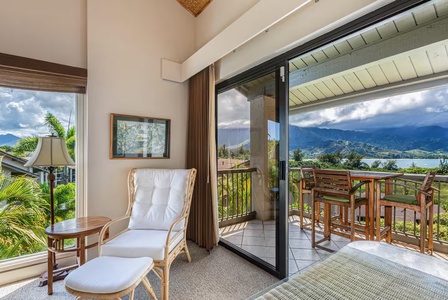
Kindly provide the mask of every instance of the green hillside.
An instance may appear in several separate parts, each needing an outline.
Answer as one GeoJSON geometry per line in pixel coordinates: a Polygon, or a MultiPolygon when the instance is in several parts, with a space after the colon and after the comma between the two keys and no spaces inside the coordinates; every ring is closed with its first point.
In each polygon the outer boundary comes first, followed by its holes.
{"type": "Polygon", "coordinates": [[[359,154],[366,158],[400,159],[407,158],[437,159],[445,155],[448,155],[448,152],[441,151],[431,152],[419,149],[414,149],[403,151],[379,147],[368,143],[347,141],[348,140],[338,140],[334,141],[329,141],[321,143],[317,146],[303,148],[302,151],[305,158],[315,158],[323,154],[341,152],[344,156],[349,153],[354,152],[359,154]]]}

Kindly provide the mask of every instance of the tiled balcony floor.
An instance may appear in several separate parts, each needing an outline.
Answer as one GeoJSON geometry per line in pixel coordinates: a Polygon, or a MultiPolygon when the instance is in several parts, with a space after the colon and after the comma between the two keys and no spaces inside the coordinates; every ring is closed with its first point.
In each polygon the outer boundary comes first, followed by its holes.
{"type": "MultiPolygon", "coordinates": [[[[272,264],[275,264],[275,228],[274,221],[251,220],[250,221],[220,228],[220,237],[272,264]]],[[[311,230],[301,230],[299,224],[298,216],[291,216],[289,221],[289,271],[291,275],[302,272],[308,267],[332,255],[334,253],[319,249],[313,249],[311,246],[311,230]]],[[[348,244],[351,240],[332,234],[332,240],[321,244],[326,247],[336,251],[348,244]]],[[[448,255],[441,253],[434,253],[434,256],[448,261],[448,255]]],[[[320,238],[319,234],[316,234],[316,239],[320,238]]],[[[411,248],[410,251],[415,251],[411,248]]]]}

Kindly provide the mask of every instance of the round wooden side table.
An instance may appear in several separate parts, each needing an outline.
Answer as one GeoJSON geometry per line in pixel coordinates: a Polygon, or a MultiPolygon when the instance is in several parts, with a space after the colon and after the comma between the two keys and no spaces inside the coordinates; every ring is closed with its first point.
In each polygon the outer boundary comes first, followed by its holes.
{"type": "Polygon", "coordinates": [[[67,220],[57,223],[46,228],[45,233],[47,235],[48,245],[48,266],[47,277],[46,279],[42,278],[40,286],[44,285],[46,280],[48,287],[48,295],[53,295],[53,281],[62,279],[67,275],[67,271],[80,266],[85,263],[86,257],[86,250],[91,248],[97,246],[98,242],[92,243],[86,246],[86,237],[100,232],[106,223],[110,221],[111,219],[107,217],[97,216],[89,216],[67,220]],[[56,263],[56,253],[66,253],[69,252],[76,252],[77,260],[76,264],[62,268],[55,269],[56,263]],[[64,242],[67,239],[72,239],[72,238],[76,239],[76,246],[65,247],[64,242]]]}

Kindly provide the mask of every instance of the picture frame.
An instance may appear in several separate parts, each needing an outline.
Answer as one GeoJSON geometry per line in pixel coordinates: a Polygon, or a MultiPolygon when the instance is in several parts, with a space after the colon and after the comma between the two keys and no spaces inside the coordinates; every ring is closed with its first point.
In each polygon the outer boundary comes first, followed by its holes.
{"type": "Polygon", "coordinates": [[[171,120],[169,119],[146,117],[120,114],[110,113],[110,159],[147,159],[151,158],[156,159],[166,159],[170,158],[170,138],[171,120]]]}

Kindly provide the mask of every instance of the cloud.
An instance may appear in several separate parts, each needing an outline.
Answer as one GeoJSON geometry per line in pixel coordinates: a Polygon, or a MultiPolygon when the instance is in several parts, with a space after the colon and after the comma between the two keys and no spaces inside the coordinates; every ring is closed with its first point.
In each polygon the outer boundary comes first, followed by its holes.
{"type": "Polygon", "coordinates": [[[362,129],[386,127],[413,126],[421,126],[438,125],[444,127],[448,127],[448,88],[443,88],[435,89],[387,98],[331,108],[303,114],[291,115],[290,120],[291,124],[304,127],[323,127],[343,129],[362,129]]]}
{"type": "MultiPolygon", "coordinates": [[[[434,89],[386,98],[347,105],[290,116],[290,123],[302,127],[321,127],[351,130],[358,130],[389,127],[414,126],[425,126],[438,125],[442,127],[448,128],[448,87],[434,89]]],[[[218,127],[225,128],[250,127],[250,104],[244,96],[235,90],[230,90],[218,95],[218,127]]]]}
{"type": "Polygon", "coordinates": [[[76,94],[56,93],[5,88],[0,88],[0,134],[10,133],[22,137],[42,135],[47,135],[50,133],[45,123],[45,117],[48,113],[52,113],[62,124],[66,129],[69,122],[72,126],[75,121],[75,104],[76,94]]]}
{"type": "Polygon", "coordinates": [[[219,128],[241,128],[250,126],[250,104],[245,96],[235,90],[230,90],[225,92],[218,95],[217,108],[218,112],[217,123],[219,128]]]}

